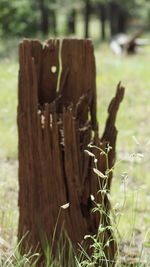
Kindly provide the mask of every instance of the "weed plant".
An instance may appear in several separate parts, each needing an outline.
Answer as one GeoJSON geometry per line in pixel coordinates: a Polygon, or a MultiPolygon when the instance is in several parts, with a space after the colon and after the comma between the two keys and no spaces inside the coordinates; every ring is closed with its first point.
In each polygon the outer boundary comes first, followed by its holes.
{"type": "MultiPolygon", "coordinates": [[[[88,267],[96,266],[101,267],[102,264],[107,267],[113,266],[118,267],[132,266],[133,267],[149,267],[150,255],[143,254],[146,247],[147,251],[150,249],[150,233],[148,230],[140,250],[130,255],[134,248],[133,245],[135,221],[136,219],[136,210],[134,207],[133,212],[131,229],[127,245],[118,229],[119,221],[126,215],[122,212],[124,211],[127,199],[127,182],[129,174],[126,171],[122,176],[123,196],[120,203],[116,203],[112,208],[110,213],[106,212],[104,202],[98,204],[95,200],[95,196],[91,195],[91,199],[94,205],[93,212],[99,212],[100,215],[103,215],[111,221],[113,225],[104,226],[102,219],[100,219],[98,231],[96,235],[87,235],[83,238],[92,240],[90,247],[92,250],[91,256],[88,255],[81,245],[79,245],[79,250],[75,252],[67,235],[63,232],[58,243],[57,256],[53,259],[53,247],[58,223],[61,210],[69,207],[69,203],[66,204],[60,207],[55,227],[51,246],[50,247],[47,240],[43,238],[43,246],[45,267],[88,267]],[[117,243],[117,256],[114,262],[107,260],[104,252],[105,248],[110,246],[111,239],[104,241],[105,232],[109,230],[114,233],[115,239],[117,243]],[[126,246],[126,252],[124,250],[126,246]],[[65,252],[67,247],[67,253],[65,252]]],[[[0,262],[0,266],[7,267],[19,267],[28,266],[35,267],[40,256],[38,253],[32,254],[30,250],[26,255],[21,255],[19,252],[20,243],[13,252],[6,253],[1,251],[0,262]]],[[[97,160],[94,154],[88,150],[84,151],[91,157],[92,157],[95,164],[93,170],[96,175],[99,182],[99,189],[97,193],[103,196],[106,194],[109,199],[111,198],[110,193],[106,188],[107,181],[109,177],[110,173],[114,171],[119,162],[116,163],[115,167],[109,169],[108,154],[111,149],[112,148],[108,145],[105,150],[97,147],[93,147],[99,150],[99,153],[105,155],[107,167],[105,173],[100,172],[97,167],[97,160]]],[[[131,165],[139,158],[144,158],[143,154],[137,153],[131,154],[131,165]]],[[[133,206],[137,206],[138,196],[138,189],[134,198],[133,206]]],[[[89,145],[89,149],[94,146],[89,145]]]]}

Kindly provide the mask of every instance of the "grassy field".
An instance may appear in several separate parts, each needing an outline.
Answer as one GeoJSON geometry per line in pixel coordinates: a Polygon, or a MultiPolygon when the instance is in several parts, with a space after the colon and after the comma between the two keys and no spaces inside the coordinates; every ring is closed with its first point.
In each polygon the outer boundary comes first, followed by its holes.
{"type": "MultiPolygon", "coordinates": [[[[116,56],[112,54],[107,44],[96,45],[95,51],[97,68],[97,85],[98,115],[100,134],[102,134],[107,114],[107,109],[109,102],[115,93],[116,85],[120,80],[126,89],[125,97],[117,117],[118,138],[117,145],[117,165],[115,169],[112,191],[112,201],[115,221],[116,221],[124,249],[129,257],[133,257],[134,252],[139,251],[143,248],[142,256],[146,260],[150,262],[150,256],[148,250],[148,246],[150,246],[150,231],[148,234],[150,223],[150,181],[149,176],[150,162],[150,152],[150,116],[149,118],[150,106],[149,102],[150,94],[149,88],[150,84],[149,66],[150,58],[150,48],[148,47],[140,54],[133,56],[116,56]]],[[[17,157],[17,128],[16,121],[17,99],[17,79],[18,71],[17,48],[17,42],[13,41],[6,44],[0,44],[0,55],[1,59],[0,64],[0,104],[1,108],[0,117],[0,236],[10,244],[10,246],[14,246],[16,241],[18,212],[17,201],[18,194],[17,171],[18,166],[17,157]]]]}
{"type": "MultiPolygon", "coordinates": [[[[118,223],[118,228],[123,240],[129,244],[134,246],[138,245],[139,250],[142,248],[143,244],[150,241],[150,233],[148,234],[150,227],[150,210],[149,206],[150,200],[149,159],[150,141],[149,114],[150,110],[149,99],[150,94],[149,87],[149,68],[150,52],[149,48],[145,49],[142,54],[134,56],[125,56],[117,57],[113,55],[106,45],[104,45],[96,50],[97,72],[98,98],[98,116],[99,120],[102,124],[102,129],[107,114],[106,110],[109,100],[114,94],[116,84],[120,81],[126,87],[125,97],[118,114],[117,123],[118,132],[117,149],[117,158],[118,164],[115,171],[112,189],[112,200],[118,223]]],[[[149,249],[145,248],[145,254],[147,254],[149,249]]],[[[131,253],[131,246],[129,246],[128,252],[131,253]]],[[[150,263],[150,257],[148,261],[150,263]]]]}

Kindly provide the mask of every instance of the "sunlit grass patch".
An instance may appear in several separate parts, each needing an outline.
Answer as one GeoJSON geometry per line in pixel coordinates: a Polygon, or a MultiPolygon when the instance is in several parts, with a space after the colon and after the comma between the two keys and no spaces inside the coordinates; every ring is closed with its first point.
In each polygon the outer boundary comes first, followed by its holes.
{"type": "Polygon", "coordinates": [[[7,158],[17,157],[17,131],[16,122],[17,100],[17,79],[18,65],[16,61],[8,58],[6,58],[1,62],[0,63],[0,74],[1,72],[0,79],[0,108],[1,106],[0,113],[0,143],[1,141],[0,150],[0,158],[3,157],[9,157],[7,158]]]}
{"type": "Polygon", "coordinates": [[[18,200],[18,187],[17,172],[18,164],[16,160],[15,161],[13,160],[9,161],[5,159],[1,159],[0,162],[0,236],[4,238],[10,245],[14,245],[16,241],[16,237],[18,224],[17,218],[18,220],[18,209],[17,204],[18,200]]]}

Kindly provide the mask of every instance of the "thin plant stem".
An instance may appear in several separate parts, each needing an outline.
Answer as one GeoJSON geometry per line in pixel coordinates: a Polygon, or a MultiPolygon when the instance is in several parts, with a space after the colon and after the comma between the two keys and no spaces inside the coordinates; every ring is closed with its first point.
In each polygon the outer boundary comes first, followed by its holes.
{"type": "Polygon", "coordinates": [[[54,229],[52,240],[51,249],[51,258],[52,256],[53,249],[55,237],[56,236],[56,232],[57,228],[60,215],[61,211],[61,207],[60,206],[59,210],[56,222],[54,229]]]}

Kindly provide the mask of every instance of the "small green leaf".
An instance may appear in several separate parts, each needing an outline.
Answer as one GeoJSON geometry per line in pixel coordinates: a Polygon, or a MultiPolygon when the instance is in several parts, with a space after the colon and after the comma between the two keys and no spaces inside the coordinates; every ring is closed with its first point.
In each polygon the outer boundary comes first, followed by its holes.
{"type": "Polygon", "coordinates": [[[95,157],[95,155],[89,151],[88,150],[84,150],[84,152],[88,154],[89,156],[94,157],[95,157]]]}
{"type": "Polygon", "coordinates": [[[62,209],[66,209],[71,205],[68,203],[65,204],[61,206],[62,209]]]}
{"type": "Polygon", "coordinates": [[[104,179],[108,177],[101,172],[95,168],[93,168],[94,173],[98,175],[100,177],[104,179]]]}
{"type": "Polygon", "coordinates": [[[137,157],[144,158],[144,155],[141,153],[137,153],[137,157]]]}

